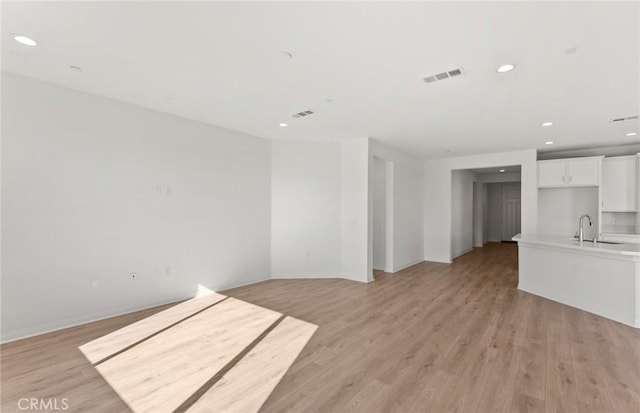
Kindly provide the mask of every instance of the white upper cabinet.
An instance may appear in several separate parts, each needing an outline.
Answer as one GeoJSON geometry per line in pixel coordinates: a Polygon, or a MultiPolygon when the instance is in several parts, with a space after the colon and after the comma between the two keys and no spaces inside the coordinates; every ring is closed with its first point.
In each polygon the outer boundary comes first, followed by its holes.
{"type": "Polygon", "coordinates": [[[567,165],[568,173],[567,173],[569,185],[580,186],[598,186],[600,181],[599,179],[600,171],[599,167],[602,160],[602,158],[578,158],[567,161],[567,165]]]}
{"type": "Polygon", "coordinates": [[[599,186],[600,166],[603,157],[587,157],[585,158],[564,159],[541,161],[538,162],[538,187],[554,187],[577,186],[599,186]]]}
{"type": "Polygon", "coordinates": [[[542,161],[538,163],[538,187],[551,187],[564,186],[566,177],[566,163],[563,161],[542,161]]]}
{"type": "Polygon", "coordinates": [[[602,162],[602,210],[605,212],[631,212],[637,210],[637,196],[636,192],[638,169],[638,156],[621,156],[617,157],[605,158],[602,162]]]}

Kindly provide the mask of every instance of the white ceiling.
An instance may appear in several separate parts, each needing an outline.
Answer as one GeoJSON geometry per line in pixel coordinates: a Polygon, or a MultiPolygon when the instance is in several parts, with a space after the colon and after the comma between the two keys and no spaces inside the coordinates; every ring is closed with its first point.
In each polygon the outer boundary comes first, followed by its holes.
{"type": "Polygon", "coordinates": [[[428,158],[533,148],[546,149],[544,141],[554,140],[553,150],[602,144],[611,145],[639,142],[624,133],[638,130],[638,120],[612,125],[611,118],[639,114],[640,66],[640,7],[638,2],[356,3],[251,3],[75,2],[57,3],[2,2],[2,66],[4,70],[271,139],[303,141],[338,140],[368,136],[428,158]],[[423,77],[463,66],[467,75],[430,84],[423,83],[423,77]],[[15,32],[33,36],[40,44],[32,49],[14,42],[9,35],[15,32]],[[516,63],[517,69],[504,75],[495,72],[499,64],[516,63]],[[311,108],[315,115],[295,120],[290,114],[311,108]],[[287,61],[276,52],[289,50],[295,58],[287,61]],[[541,128],[542,121],[554,121],[552,128],[541,128]],[[81,72],[69,70],[70,64],[84,68],[81,72]],[[564,50],[576,47],[576,53],[566,55],[564,50]],[[288,122],[289,128],[278,128],[279,122],[288,122]]]}

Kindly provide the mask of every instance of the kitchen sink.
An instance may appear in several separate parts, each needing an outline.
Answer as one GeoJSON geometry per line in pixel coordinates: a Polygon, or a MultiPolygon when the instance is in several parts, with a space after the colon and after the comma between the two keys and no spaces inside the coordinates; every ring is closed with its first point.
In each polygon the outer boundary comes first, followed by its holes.
{"type": "MultiPolygon", "coordinates": [[[[615,245],[620,244],[624,244],[621,242],[605,241],[597,240],[597,243],[600,244],[611,244],[615,245]]],[[[593,240],[591,239],[584,239],[584,243],[593,243],[593,240]]],[[[576,242],[579,242],[579,240],[575,238],[571,239],[576,242]]]]}

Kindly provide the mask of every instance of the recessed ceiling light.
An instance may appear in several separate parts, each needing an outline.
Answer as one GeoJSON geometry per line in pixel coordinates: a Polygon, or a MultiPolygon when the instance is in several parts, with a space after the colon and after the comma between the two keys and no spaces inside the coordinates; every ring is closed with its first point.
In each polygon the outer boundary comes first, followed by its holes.
{"type": "Polygon", "coordinates": [[[286,127],[289,125],[286,123],[279,123],[279,126],[282,127],[286,127]]]}
{"type": "Polygon", "coordinates": [[[78,66],[72,65],[68,67],[70,68],[68,69],[75,71],[82,71],[82,68],[78,66]]]}
{"type": "Polygon", "coordinates": [[[500,173],[504,173],[505,171],[505,169],[500,169],[499,171],[500,173]]]}
{"type": "Polygon", "coordinates": [[[553,145],[554,143],[554,141],[549,141],[545,142],[545,145],[553,145]]]}
{"type": "Polygon", "coordinates": [[[27,36],[19,34],[11,34],[11,35],[14,39],[14,40],[24,45],[31,46],[36,46],[37,42],[31,38],[27,36]]]}
{"type": "Polygon", "coordinates": [[[542,126],[544,127],[548,127],[553,125],[553,122],[545,122],[541,124],[543,125],[542,126]]]}
{"type": "Polygon", "coordinates": [[[634,136],[638,135],[638,132],[630,132],[625,134],[627,135],[625,136],[634,136]]]}
{"type": "Polygon", "coordinates": [[[515,65],[511,64],[504,64],[497,68],[497,72],[502,73],[508,72],[514,69],[515,67],[515,65]]]}

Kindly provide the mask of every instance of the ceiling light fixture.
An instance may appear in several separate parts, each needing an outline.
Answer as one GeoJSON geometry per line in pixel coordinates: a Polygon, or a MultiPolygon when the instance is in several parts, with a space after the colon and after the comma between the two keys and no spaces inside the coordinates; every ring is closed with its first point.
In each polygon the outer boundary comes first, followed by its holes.
{"type": "Polygon", "coordinates": [[[553,125],[553,122],[545,122],[541,124],[543,125],[542,126],[544,127],[548,127],[553,125]]]}
{"type": "Polygon", "coordinates": [[[279,123],[279,126],[282,127],[286,127],[289,125],[286,123],[279,123]]]}
{"type": "Polygon", "coordinates": [[[19,34],[14,33],[10,35],[14,38],[14,40],[24,45],[31,46],[36,46],[37,42],[31,38],[27,36],[19,34]]]}
{"type": "Polygon", "coordinates": [[[515,67],[515,65],[511,64],[504,64],[497,68],[497,72],[500,73],[505,73],[510,71],[514,69],[515,67]]]}
{"type": "Polygon", "coordinates": [[[505,171],[505,169],[500,169],[499,171],[500,173],[504,173],[505,171]]]}
{"type": "Polygon", "coordinates": [[[634,136],[638,135],[638,132],[630,132],[625,134],[627,135],[625,136],[634,136]]]}
{"type": "Polygon", "coordinates": [[[545,145],[553,145],[554,143],[554,141],[549,141],[545,142],[545,145]]]}

